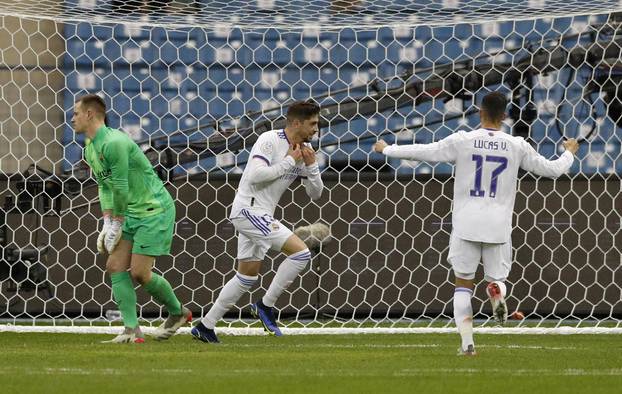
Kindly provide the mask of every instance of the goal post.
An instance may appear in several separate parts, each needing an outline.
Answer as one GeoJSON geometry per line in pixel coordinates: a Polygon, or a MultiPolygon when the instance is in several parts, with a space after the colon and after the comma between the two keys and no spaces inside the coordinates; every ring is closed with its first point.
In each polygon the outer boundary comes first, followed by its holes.
{"type": "MultiPolygon", "coordinates": [[[[0,322],[80,328],[112,324],[117,317],[103,258],[95,253],[100,217],[96,186],[82,158],[83,140],[72,132],[70,121],[73,103],[81,94],[100,93],[109,107],[108,124],[127,133],[142,147],[176,201],[177,223],[171,255],[156,259],[156,269],[170,281],[181,301],[198,315],[206,313],[222,287],[235,272],[236,238],[227,215],[252,144],[262,132],[283,126],[286,107],[296,100],[313,99],[322,106],[320,135],[314,142],[326,188],[320,200],[310,202],[298,182],[285,194],[274,216],[313,239],[312,224],[325,224],[320,236],[326,243],[315,246],[310,267],[276,303],[286,329],[380,329],[448,329],[452,313],[453,276],[446,260],[451,226],[452,166],[386,159],[370,151],[377,138],[400,143],[428,143],[478,125],[477,106],[485,93],[501,90],[511,100],[504,131],[525,137],[545,157],[557,157],[563,138],[578,138],[582,144],[569,174],[555,181],[521,174],[514,216],[512,270],[508,280],[510,312],[520,309],[528,319],[511,323],[521,327],[596,327],[595,332],[620,329],[622,314],[621,148],[622,133],[622,4],[618,1],[442,1],[318,0],[194,1],[34,0],[0,2],[0,123],[0,322]]],[[[283,257],[273,253],[266,258],[258,284],[227,315],[223,326],[235,333],[253,333],[248,306],[264,293],[283,257]]],[[[484,331],[493,324],[483,285],[475,288],[474,312],[484,331]]],[[[139,316],[148,324],[165,312],[138,289],[139,316]]]]}

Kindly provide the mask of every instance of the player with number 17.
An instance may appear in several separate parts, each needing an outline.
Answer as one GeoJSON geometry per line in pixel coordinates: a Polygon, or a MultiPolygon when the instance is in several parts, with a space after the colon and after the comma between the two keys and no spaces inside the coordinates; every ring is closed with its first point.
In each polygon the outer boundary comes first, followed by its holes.
{"type": "Polygon", "coordinates": [[[374,144],[373,150],[393,158],[431,162],[448,162],[454,164],[454,192],[452,212],[452,228],[448,257],[455,276],[455,290],[453,302],[455,321],[462,340],[458,355],[475,355],[475,347],[473,339],[473,314],[471,300],[473,294],[475,274],[481,260],[484,267],[484,279],[488,282],[487,289],[495,318],[501,325],[507,321],[506,289],[505,282],[509,274],[512,260],[511,249],[512,214],[516,195],[518,172],[520,168],[538,175],[553,178],[559,177],[570,169],[579,144],[573,139],[566,140],[563,144],[565,151],[557,160],[548,160],[542,156],[524,139],[504,133],[502,127],[508,100],[502,93],[494,92],[485,96],[480,107],[481,128],[473,131],[459,131],[437,142],[429,144],[390,145],[381,140],[374,144]]]}

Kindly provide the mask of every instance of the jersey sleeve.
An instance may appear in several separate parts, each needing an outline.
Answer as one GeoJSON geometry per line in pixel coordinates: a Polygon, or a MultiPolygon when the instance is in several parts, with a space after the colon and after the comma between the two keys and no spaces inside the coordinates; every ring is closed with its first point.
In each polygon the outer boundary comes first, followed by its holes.
{"type": "Polygon", "coordinates": [[[316,162],[311,165],[305,167],[303,174],[305,178],[303,178],[302,182],[305,188],[307,195],[313,200],[320,198],[324,187],[319,167],[319,164],[316,162]]]}
{"type": "Polygon", "coordinates": [[[556,178],[566,173],[570,168],[574,160],[574,156],[571,152],[565,151],[557,160],[548,160],[538,153],[530,144],[523,140],[522,139],[521,144],[523,155],[520,167],[525,170],[541,176],[556,178]]]}
{"type": "Polygon", "coordinates": [[[382,153],[389,157],[412,160],[431,162],[453,162],[456,160],[458,151],[458,144],[462,139],[461,131],[451,135],[437,142],[426,144],[415,144],[398,146],[394,144],[385,148],[382,153]]]}
{"type": "Polygon", "coordinates": [[[102,151],[104,158],[108,163],[111,171],[111,180],[112,208],[114,216],[124,215],[128,205],[129,185],[128,179],[129,171],[129,161],[130,147],[123,139],[113,139],[105,145],[102,151]]]}
{"type": "Polygon", "coordinates": [[[113,210],[113,197],[112,192],[108,186],[102,182],[98,184],[98,193],[100,202],[100,206],[102,211],[109,210],[113,210]]]}
{"type": "Polygon", "coordinates": [[[273,165],[276,148],[275,142],[267,134],[263,134],[256,142],[251,151],[250,158],[247,167],[248,174],[249,179],[252,184],[272,181],[280,177],[292,169],[296,164],[295,160],[289,155],[279,162],[273,165]]]}
{"type": "Polygon", "coordinates": [[[259,159],[265,162],[269,167],[272,163],[274,158],[273,158],[276,148],[275,142],[268,133],[264,133],[259,137],[251,150],[251,154],[250,161],[253,161],[255,159],[259,159]]]}
{"type": "MultiPolygon", "coordinates": [[[[100,207],[102,211],[111,210],[113,206],[112,201],[112,192],[106,182],[96,179],[98,186],[98,195],[100,203],[100,207]]],[[[89,140],[85,149],[84,158],[87,163],[91,168],[93,167],[92,158],[95,154],[93,151],[93,147],[89,140]]]]}

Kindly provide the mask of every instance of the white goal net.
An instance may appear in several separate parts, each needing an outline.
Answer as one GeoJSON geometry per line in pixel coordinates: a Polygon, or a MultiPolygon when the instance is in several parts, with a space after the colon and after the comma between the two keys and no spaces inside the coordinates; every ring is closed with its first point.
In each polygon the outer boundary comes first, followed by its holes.
{"type": "MultiPolygon", "coordinates": [[[[308,202],[301,184],[286,192],[275,215],[293,228],[321,221],[331,226],[331,241],[313,251],[311,266],[276,303],[281,322],[288,327],[433,327],[447,325],[452,315],[453,276],[446,260],[451,223],[452,166],[386,159],[369,151],[378,138],[400,143],[427,143],[478,125],[476,107],[485,93],[501,90],[511,99],[505,131],[525,137],[545,157],[557,157],[563,137],[576,137],[583,141],[570,174],[555,181],[521,174],[513,231],[514,263],[508,282],[510,311],[519,310],[527,317],[516,325],[622,327],[621,149],[622,127],[622,13],[620,1],[485,1],[315,0],[197,1],[35,0],[0,2],[0,320],[95,325],[117,319],[103,257],[95,253],[100,215],[96,186],[82,158],[83,141],[70,128],[71,109],[78,95],[100,93],[109,105],[108,124],[129,134],[145,151],[177,203],[177,225],[171,256],[159,258],[155,268],[171,282],[179,299],[199,316],[205,313],[235,269],[236,236],[226,217],[252,144],[263,131],[281,127],[289,103],[312,98],[322,106],[321,135],[314,141],[326,189],[320,201],[308,202]]],[[[272,254],[265,260],[259,284],[230,311],[224,324],[234,328],[250,326],[248,305],[263,294],[283,256],[272,254]]],[[[149,321],[160,317],[163,311],[139,289],[139,316],[149,321]]],[[[477,287],[474,299],[475,318],[487,323],[491,314],[483,286],[477,287]]]]}

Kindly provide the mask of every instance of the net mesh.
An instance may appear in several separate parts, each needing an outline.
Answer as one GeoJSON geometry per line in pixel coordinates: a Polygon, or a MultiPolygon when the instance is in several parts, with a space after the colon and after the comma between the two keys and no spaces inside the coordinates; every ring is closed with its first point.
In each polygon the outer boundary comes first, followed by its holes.
{"type": "MultiPolygon", "coordinates": [[[[34,1],[0,2],[0,77],[2,133],[0,137],[1,209],[0,314],[4,319],[70,319],[75,323],[117,319],[102,258],[94,253],[100,215],[95,184],[82,158],[82,140],[74,135],[69,123],[74,99],[85,93],[101,93],[109,105],[108,122],[130,134],[149,156],[177,203],[177,226],[171,256],[159,258],[155,266],[172,284],[179,298],[197,314],[205,313],[235,269],[236,236],[226,217],[252,144],[263,131],[283,126],[283,115],[291,101],[312,98],[322,105],[322,128],[316,146],[326,188],[322,199],[310,203],[299,183],[285,194],[275,215],[293,228],[319,222],[329,224],[332,241],[315,249],[311,267],[277,302],[281,320],[289,327],[327,325],[445,325],[452,314],[453,277],[446,259],[451,223],[451,165],[388,160],[369,152],[372,143],[379,137],[398,143],[427,143],[478,125],[476,104],[487,91],[504,91],[512,101],[505,130],[525,137],[543,156],[556,157],[563,137],[578,137],[583,143],[569,176],[553,182],[521,174],[513,232],[514,266],[508,282],[510,310],[519,309],[536,325],[591,322],[619,327],[622,314],[620,200],[622,97],[620,87],[622,42],[616,2],[529,1],[421,2],[379,1],[125,2],[87,1],[34,1]]],[[[229,325],[247,324],[248,304],[263,295],[282,257],[273,253],[265,261],[260,282],[227,316],[229,325]]],[[[160,317],[162,309],[138,290],[141,315],[146,318],[160,317]]],[[[474,293],[475,317],[487,319],[490,314],[483,286],[474,293]]]]}
{"type": "Polygon", "coordinates": [[[472,1],[450,0],[254,0],[235,0],[229,1],[207,0],[200,1],[192,0],[70,0],[64,1],[42,0],[27,0],[7,1],[0,1],[1,14],[7,15],[54,19],[64,22],[68,20],[79,20],[115,23],[145,23],[173,27],[199,26],[205,28],[212,28],[216,25],[229,25],[245,28],[275,28],[298,29],[303,26],[320,27],[325,30],[347,27],[366,28],[376,28],[385,26],[448,25],[461,22],[480,23],[491,21],[511,21],[527,19],[606,13],[621,9],[619,0],[592,1],[576,0],[563,1],[559,0],[480,0],[472,1]]]}

